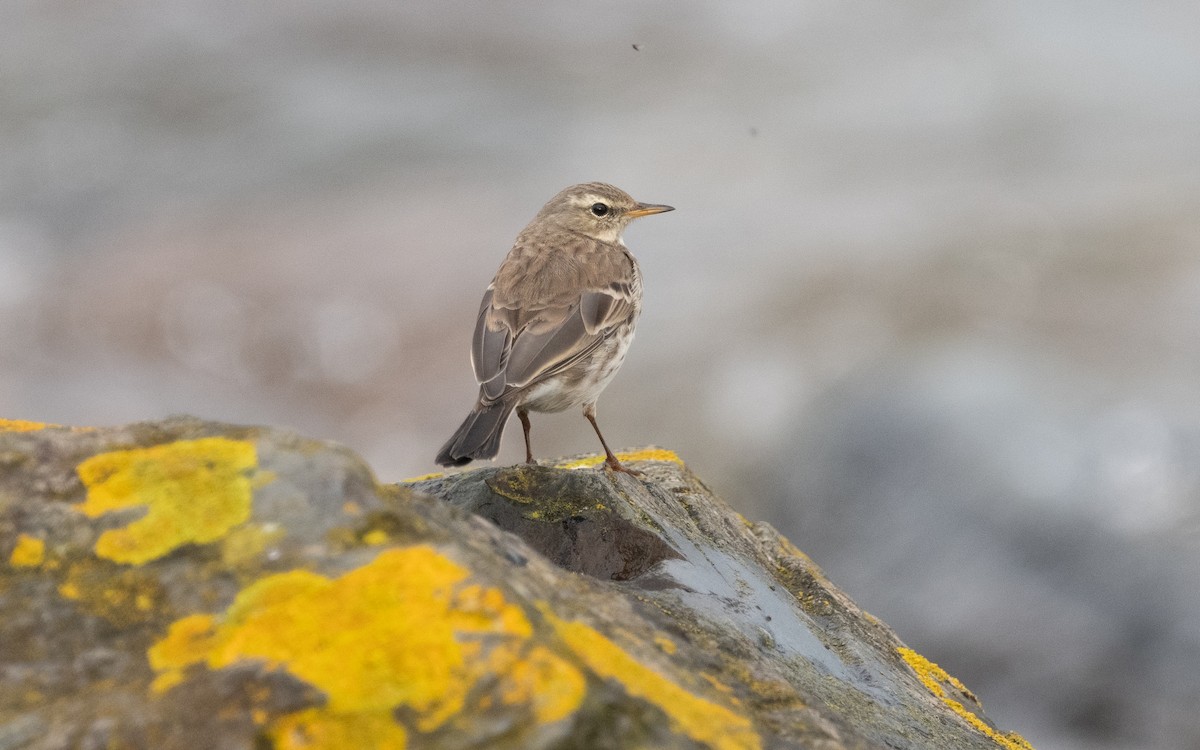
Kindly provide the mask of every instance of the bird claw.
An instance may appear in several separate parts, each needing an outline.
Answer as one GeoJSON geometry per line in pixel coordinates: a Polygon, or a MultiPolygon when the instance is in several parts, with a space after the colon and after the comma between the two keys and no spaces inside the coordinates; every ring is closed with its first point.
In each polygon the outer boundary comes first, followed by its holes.
{"type": "Polygon", "coordinates": [[[634,469],[629,468],[620,463],[621,462],[614,457],[605,461],[604,465],[607,470],[624,473],[636,477],[644,477],[644,472],[634,469]]]}

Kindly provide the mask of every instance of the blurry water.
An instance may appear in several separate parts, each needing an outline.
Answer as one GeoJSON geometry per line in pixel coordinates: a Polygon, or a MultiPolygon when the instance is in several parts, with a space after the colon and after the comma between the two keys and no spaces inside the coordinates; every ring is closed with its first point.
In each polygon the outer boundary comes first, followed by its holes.
{"type": "MultiPolygon", "coordinates": [[[[2,416],[78,424],[117,423],[187,412],[230,421],[284,425],[353,446],[389,481],[424,471],[475,395],[465,351],[479,296],[515,234],[550,195],[569,183],[602,178],[677,212],[637,223],[626,237],[646,272],[647,305],[629,363],[601,402],[600,420],[613,443],[669,445],[749,516],[772,519],[860,603],[973,687],[1003,727],[1021,730],[1042,750],[1200,746],[1200,600],[1200,475],[1200,253],[1200,9],[1193,3],[757,3],[554,4],[315,2],[239,6],[172,0],[99,4],[8,2],[0,14],[0,409],[2,416]]],[[[535,450],[548,456],[596,448],[584,420],[569,413],[535,420],[535,450]]],[[[511,438],[500,459],[521,456],[511,438]]]]}

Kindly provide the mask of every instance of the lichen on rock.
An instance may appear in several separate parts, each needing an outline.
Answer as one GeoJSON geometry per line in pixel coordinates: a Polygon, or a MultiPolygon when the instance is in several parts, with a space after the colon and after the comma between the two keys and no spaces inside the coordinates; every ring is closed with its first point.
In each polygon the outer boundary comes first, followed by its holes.
{"type": "Polygon", "coordinates": [[[360,459],[344,449],[284,432],[181,419],[83,431],[51,426],[0,429],[0,664],[0,736],[13,747],[231,748],[291,750],[428,747],[565,748],[993,748],[1028,750],[1023,739],[996,729],[966,687],[903,645],[886,626],[861,611],[775,529],[740,517],[698,481],[675,454],[655,448],[620,455],[644,476],[608,473],[595,456],[564,458],[552,466],[489,467],[390,485],[378,483],[360,459]]]}
{"type": "Polygon", "coordinates": [[[128,508],[143,507],[146,514],[123,527],[104,531],[95,544],[96,556],[122,563],[139,564],[160,557],[185,544],[214,542],[250,518],[252,499],[252,477],[257,461],[253,442],[211,437],[97,454],[80,463],[76,470],[88,493],[79,510],[91,519],[128,508]]]}

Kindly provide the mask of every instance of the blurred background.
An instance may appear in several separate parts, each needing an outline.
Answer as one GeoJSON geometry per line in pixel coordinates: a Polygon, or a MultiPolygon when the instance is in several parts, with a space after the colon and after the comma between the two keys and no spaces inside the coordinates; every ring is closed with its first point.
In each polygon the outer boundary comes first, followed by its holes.
{"type": "MultiPolygon", "coordinates": [[[[231,422],[281,425],[354,447],[387,482],[435,470],[431,459],[475,399],[467,348],[479,297],[516,234],[549,196],[570,183],[601,179],[678,211],[639,222],[625,235],[646,275],[646,306],[631,357],[600,403],[600,421],[612,444],[669,446],[747,517],[774,522],[860,604],[973,688],[1002,728],[1020,731],[1041,750],[1159,750],[1200,747],[1200,58],[1196,2],[679,2],[598,4],[416,1],[272,2],[9,0],[0,13],[0,416],[72,424],[116,424],[184,412],[231,422]]],[[[581,415],[534,416],[535,452],[552,457],[599,447],[581,415]]],[[[520,433],[512,429],[500,460],[521,459],[520,433]]]]}

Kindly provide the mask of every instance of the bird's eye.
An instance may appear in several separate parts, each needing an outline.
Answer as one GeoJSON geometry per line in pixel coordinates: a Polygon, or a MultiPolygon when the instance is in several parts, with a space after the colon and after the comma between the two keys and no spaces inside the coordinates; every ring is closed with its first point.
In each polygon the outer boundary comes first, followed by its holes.
{"type": "Polygon", "coordinates": [[[590,209],[593,214],[598,217],[603,217],[609,213],[609,206],[603,203],[598,202],[593,204],[590,209]]]}

